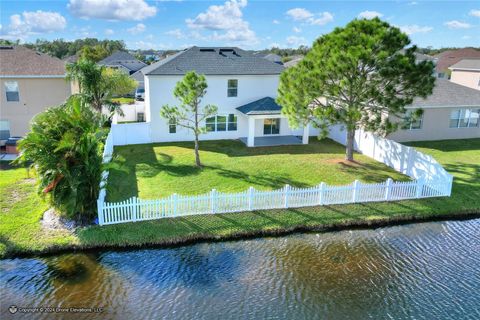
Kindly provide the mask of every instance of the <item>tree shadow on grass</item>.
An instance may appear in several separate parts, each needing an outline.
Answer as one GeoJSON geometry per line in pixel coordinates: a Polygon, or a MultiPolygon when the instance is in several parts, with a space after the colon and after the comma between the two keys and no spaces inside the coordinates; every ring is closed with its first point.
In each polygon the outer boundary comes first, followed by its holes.
{"type": "MultiPolygon", "coordinates": [[[[356,177],[360,180],[367,182],[375,182],[384,181],[391,176],[385,168],[385,165],[379,162],[367,163],[351,162],[343,161],[338,163],[340,166],[339,170],[356,177]]],[[[406,181],[410,179],[406,176],[401,176],[397,172],[397,178],[394,180],[406,181]]]]}

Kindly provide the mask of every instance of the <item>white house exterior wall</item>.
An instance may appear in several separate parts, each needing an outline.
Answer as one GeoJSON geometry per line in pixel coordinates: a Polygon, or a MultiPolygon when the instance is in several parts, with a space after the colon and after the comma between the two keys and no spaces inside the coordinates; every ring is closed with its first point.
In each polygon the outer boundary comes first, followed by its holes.
{"type": "MultiPolygon", "coordinates": [[[[265,97],[276,98],[279,79],[279,75],[230,75],[232,76],[214,75],[210,76],[206,76],[208,86],[207,93],[202,101],[202,105],[213,104],[217,106],[219,115],[233,114],[237,115],[237,131],[210,132],[202,135],[201,140],[235,139],[248,136],[248,117],[235,109],[243,105],[265,97]],[[227,97],[227,85],[229,79],[238,79],[238,93],[237,97],[227,97]]],[[[192,140],[193,138],[191,131],[177,126],[177,133],[169,133],[169,127],[167,121],[160,117],[160,109],[164,104],[179,105],[179,101],[174,97],[173,93],[176,83],[182,79],[182,76],[161,76],[149,75],[145,77],[145,87],[146,121],[151,123],[151,138],[153,142],[182,141],[192,140]]],[[[302,129],[298,129],[293,131],[287,126],[288,122],[285,118],[281,120],[281,131],[280,135],[302,134],[302,129]]],[[[255,136],[263,136],[263,119],[255,119],[255,136]]]]}

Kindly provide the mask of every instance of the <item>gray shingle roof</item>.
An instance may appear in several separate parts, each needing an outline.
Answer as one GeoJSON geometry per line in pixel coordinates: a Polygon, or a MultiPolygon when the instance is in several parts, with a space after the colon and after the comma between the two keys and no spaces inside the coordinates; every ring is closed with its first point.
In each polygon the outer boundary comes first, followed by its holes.
{"type": "Polygon", "coordinates": [[[480,59],[464,59],[449,67],[449,69],[456,70],[454,69],[473,70],[480,70],[480,59]]]}
{"type": "Polygon", "coordinates": [[[65,62],[57,58],[49,56],[50,55],[40,53],[21,46],[3,46],[0,50],[0,75],[7,76],[5,75],[34,76],[62,76],[66,74],[65,66],[65,62]]]}
{"type": "Polygon", "coordinates": [[[473,89],[468,87],[451,82],[445,79],[436,79],[435,87],[432,94],[425,99],[419,98],[415,99],[411,106],[412,107],[445,107],[480,106],[480,90],[473,89]]]}
{"type": "Polygon", "coordinates": [[[265,59],[259,56],[235,47],[198,47],[194,46],[151,65],[152,68],[145,73],[147,75],[182,75],[190,71],[195,71],[198,73],[208,75],[254,75],[279,74],[284,70],[283,66],[265,59]]]}
{"type": "Polygon", "coordinates": [[[120,51],[116,51],[111,55],[98,62],[98,64],[102,65],[113,66],[122,66],[133,72],[137,71],[146,66],[146,64],[138,60],[133,56],[127,52],[120,51]]]}
{"type": "Polygon", "coordinates": [[[281,111],[281,106],[278,105],[272,97],[266,97],[255,101],[241,106],[236,108],[238,110],[243,113],[247,115],[270,114],[279,114],[281,111]]]}

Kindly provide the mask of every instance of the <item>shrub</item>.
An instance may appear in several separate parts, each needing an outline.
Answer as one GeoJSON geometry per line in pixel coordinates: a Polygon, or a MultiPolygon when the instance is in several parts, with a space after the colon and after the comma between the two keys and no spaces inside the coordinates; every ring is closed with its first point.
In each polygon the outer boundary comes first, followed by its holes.
{"type": "Polygon", "coordinates": [[[104,121],[104,117],[87,105],[81,102],[80,97],[72,96],[64,105],[50,108],[33,118],[31,130],[19,144],[21,155],[18,162],[22,163],[31,162],[37,173],[39,184],[39,193],[49,194],[49,200],[52,206],[68,217],[82,222],[91,221],[95,214],[101,174],[105,168],[102,161],[103,146],[108,130],[101,126],[104,121]]]}

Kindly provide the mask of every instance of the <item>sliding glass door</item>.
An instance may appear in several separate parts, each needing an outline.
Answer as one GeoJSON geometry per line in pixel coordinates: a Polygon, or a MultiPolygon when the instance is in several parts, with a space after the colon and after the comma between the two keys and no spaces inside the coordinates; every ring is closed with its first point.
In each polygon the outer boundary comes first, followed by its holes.
{"type": "Polygon", "coordinates": [[[280,120],[279,118],[276,118],[272,119],[264,119],[264,135],[280,134],[280,120]]]}

